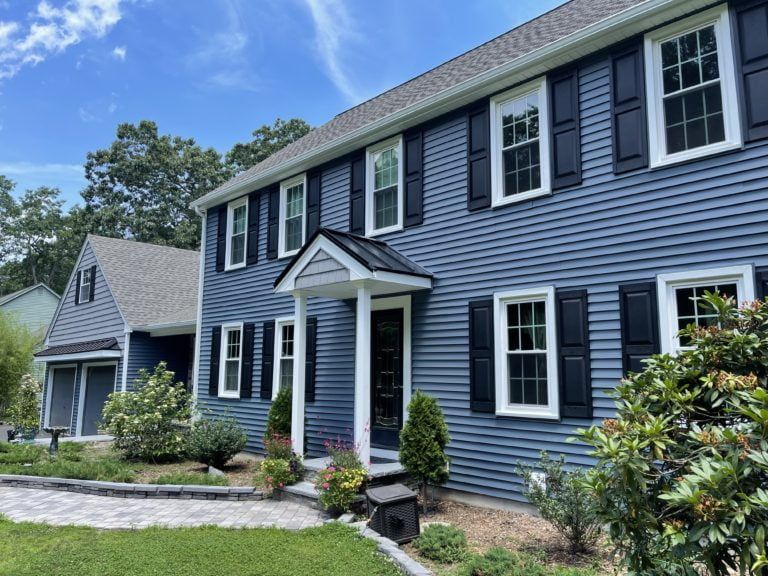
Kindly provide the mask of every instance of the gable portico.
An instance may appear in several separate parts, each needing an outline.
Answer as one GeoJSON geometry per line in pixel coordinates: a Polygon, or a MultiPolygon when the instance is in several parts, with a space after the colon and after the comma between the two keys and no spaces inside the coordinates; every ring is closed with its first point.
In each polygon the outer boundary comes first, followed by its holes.
{"type": "MultiPolygon", "coordinates": [[[[382,242],[359,236],[327,229],[319,229],[287,266],[274,283],[274,292],[289,294],[294,297],[294,354],[292,424],[291,433],[294,450],[301,454],[304,450],[304,436],[307,299],[314,297],[356,301],[355,340],[354,444],[361,461],[366,464],[370,462],[371,455],[372,407],[371,386],[372,364],[372,313],[376,307],[374,299],[432,289],[432,275],[382,242]]],[[[403,311],[400,344],[395,353],[399,360],[405,363],[402,371],[410,373],[410,299],[400,305],[403,311]],[[408,335],[404,342],[402,333],[406,327],[408,335]]],[[[400,384],[406,383],[409,392],[410,378],[401,379],[400,384]]],[[[393,301],[392,306],[397,307],[398,302],[393,301]]]]}

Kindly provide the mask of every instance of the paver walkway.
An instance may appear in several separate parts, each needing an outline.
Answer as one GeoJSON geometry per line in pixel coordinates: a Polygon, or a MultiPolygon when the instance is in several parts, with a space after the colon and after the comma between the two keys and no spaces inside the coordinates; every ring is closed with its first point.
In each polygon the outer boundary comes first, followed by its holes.
{"type": "Polygon", "coordinates": [[[211,524],[226,527],[260,527],[271,526],[295,530],[320,525],[325,519],[319,511],[296,503],[270,500],[233,502],[225,501],[140,499],[128,499],[35,489],[0,487],[0,513],[13,521],[22,522],[40,522],[56,525],[84,525],[100,528],[142,528],[152,525],[183,527],[211,524]]]}

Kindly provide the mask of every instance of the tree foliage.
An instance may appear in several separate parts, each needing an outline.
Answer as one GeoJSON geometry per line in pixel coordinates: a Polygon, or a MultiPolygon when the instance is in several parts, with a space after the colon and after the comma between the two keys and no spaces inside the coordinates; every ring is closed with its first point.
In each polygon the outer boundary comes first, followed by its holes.
{"type": "Polygon", "coordinates": [[[666,574],[693,576],[705,568],[708,574],[719,576],[733,573],[768,574],[768,556],[765,549],[768,520],[768,355],[768,302],[754,302],[737,309],[733,300],[706,292],[697,305],[712,309],[719,315],[719,325],[702,328],[691,326],[681,332],[690,339],[692,347],[675,355],[657,355],[648,360],[644,372],[629,375],[616,389],[617,417],[580,432],[581,438],[593,447],[599,463],[587,480],[599,501],[599,514],[631,574],[644,575],[666,574]]]}
{"type": "Polygon", "coordinates": [[[252,133],[254,138],[251,142],[235,144],[231,150],[226,154],[226,164],[236,173],[246,170],[264,160],[276,152],[310,132],[311,126],[303,120],[298,118],[292,118],[287,121],[277,118],[272,126],[266,124],[257,129],[252,133]]]}
{"type": "Polygon", "coordinates": [[[33,352],[36,342],[34,335],[24,326],[15,320],[10,314],[0,311],[0,416],[4,413],[10,401],[15,395],[21,382],[22,376],[31,370],[33,358],[33,352]]]}

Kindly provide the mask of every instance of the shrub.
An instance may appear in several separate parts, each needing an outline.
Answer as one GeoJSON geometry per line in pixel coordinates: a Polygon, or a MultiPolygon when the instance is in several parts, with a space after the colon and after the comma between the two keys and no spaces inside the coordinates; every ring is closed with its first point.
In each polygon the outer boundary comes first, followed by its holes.
{"type": "Polygon", "coordinates": [[[117,392],[111,394],[103,409],[103,421],[107,432],[115,437],[114,445],[126,458],[152,462],[177,460],[183,455],[186,445],[181,425],[187,423],[190,417],[192,400],[183,383],[174,383],[174,373],[166,369],[166,362],[160,362],[151,374],[145,370],[139,371],[135,392],[117,392]]]}
{"type": "Polygon", "coordinates": [[[32,366],[36,337],[24,326],[8,313],[0,310],[0,418],[4,414],[11,399],[15,394],[23,375],[27,373],[32,366]]]}
{"type": "Polygon", "coordinates": [[[32,445],[5,445],[9,448],[6,450],[0,450],[0,464],[27,464],[34,463],[43,458],[46,452],[43,446],[32,445]]]}
{"type": "Polygon", "coordinates": [[[422,501],[426,510],[427,502],[427,484],[443,485],[448,479],[448,469],[449,459],[445,452],[445,448],[450,439],[447,426],[441,409],[435,399],[417,390],[410,402],[408,408],[409,417],[400,434],[400,461],[410,476],[419,482],[422,493],[422,501]]]}
{"type": "Polygon", "coordinates": [[[559,460],[551,460],[547,452],[542,452],[538,468],[544,475],[544,482],[538,481],[534,475],[535,471],[531,466],[518,465],[517,472],[523,479],[523,494],[539,511],[544,519],[548,520],[568,542],[571,552],[579,553],[589,551],[596,542],[601,530],[601,523],[596,514],[594,497],[584,482],[585,473],[577,468],[567,472],[564,468],[565,460],[562,454],[559,460]]]}
{"type": "Polygon", "coordinates": [[[345,441],[339,437],[334,440],[327,440],[323,443],[331,460],[331,465],[336,468],[341,468],[362,469],[364,467],[359,458],[352,443],[345,441]]]}
{"type": "Polygon", "coordinates": [[[257,483],[270,491],[276,488],[281,488],[295,483],[300,479],[302,471],[296,471],[290,460],[271,458],[262,461],[259,472],[256,479],[257,483]]]}
{"type": "Polygon", "coordinates": [[[160,476],[150,482],[150,484],[167,485],[195,485],[218,486],[228,486],[229,482],[226,477],[209,475],[210,474],[190,473],[168,473],[160,476]]]}
{"type": "Polygon", "coordinates": [[[21,379],[21,381],[16,392],[12,397],[7,412],[9,421],[13,427],[19,430],[33,431],[39,429],[39,405],[38,401],[41,391],[40,383],[30,374],[25,374],[21,379]]]}
{"type": "Polygon", "coordinates": [[[135,472],[123,462],[115,460],[103,459],[95,461],[70,461],[59,458],[55,460],[48,460],[42,459],[29,466],[25,466],[21,464],[0,464],[0,473],[76,479],[121,482],[135,482],[135,472]]]}
{"type": "Polygon", "coordinates": [[[768,301],[749,303],[737,310],[733,301],[707,292],[696,305],[716,311],[720,325],[703,328],[689,327],[681,332],[693,348],[680,350],[676,356],[658,354],[647,361],[645,371],[628,375],[615,390],[617,417],[580,431],[580,438],[592,446],[599,463],[587,479],[598,500],[600,519],[608,525],[611,538],[628,570],[637,574],[687,575],[704,568],[712,575],[724,575],[730,572],[765,574],[768,561],[765,550],[768,519],[768,395],[766,384],[768,360],[768,301]]]}
{"type": "Polygon", "coordinates": [[[460,562],[467,555],[467,539],[464,531],[452,525],[438,524],[430,524],[415,541],[414,545],[422,556],[440,563],[449,564],[460,562]]]}
{"type": "Polygon", "coordinates": [[[273,401],[268,414],[266,429],[264,437],[266,439],[274,434],[279,434],[290,437],[291,432],[292,394],[291,388],[281,388],[273,401]]]}
{"type": "Polygon", "coordinates": [[[247,440],[246,432],[237,424],[237,419],[230,417],[202,419],[192,425],[187,442],[187,451],[190,458],[201,463],[221,469],[225,464],[245,447],[247,440]]]}
{"type": "Polygon", "coordinates": [[[528,554],[512,552],[503,548],[491,548],[481,556],[474,556],[464,565],[463,576],[598,576],[595,571],[588,569],[571,568],[559,566],[548,566],[544,564],[535,556],[528,554]]]}
{"type": "Polygon", "coordinates": [[[292,444],[290,436],[279,433],[273,433],[268,436],[265,436],[263,442],[265,450],[266,456],[269,459],[280,459],[289,460],[293,458],[292,444]]]}
{"type": "Polygon", "coordinates": [[[366,469],[359,468],[338,468],[331,466],[320,470],[315,483],[315,487],[319,493],[319,503],[327,510],[331,510],[342,512],[348,511],[367,477],[366,469]]]}

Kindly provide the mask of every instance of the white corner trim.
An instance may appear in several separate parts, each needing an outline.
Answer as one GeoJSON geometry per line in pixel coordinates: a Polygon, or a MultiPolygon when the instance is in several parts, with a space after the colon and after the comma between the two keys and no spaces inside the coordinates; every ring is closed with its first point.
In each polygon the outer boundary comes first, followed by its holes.
{"type": "Polygon", "coordinates": [[[657,275],[657,297],[658,303],[661,353],[675,353],[679,348],[677,335],[678,330],[673,324],[677,317],[674,289],[682,287],[692,287],[717,283],[736,283],[740,302],[755,300],[755,287],[753,265],[739,265],[734,266],[661,274],[657,275]]]}
{"type": "Polygon", "coordinates": [[[125,332],[124,340],[125,339],[123,351],[123,358],[121,391],[127,391],[127,382],[128,366],[130,359],[130,346],[131,330],[127,329],[125,332]]]}
{"type": "MultiPolygon", "coordinates": [[[[282,327],[288,325],[295,325],[295,316],[285,316],[274,319],[274,327],[273,366],[273,375],[272,400],[275,399],[280,390],[281,361],[282,327]]],[[[294,354],[293,359],[295,371],[295,357],[296,351],[294,345],[294,354]]],[[[295,344],[295,335],[294,342],[295,344]]]]}
{"type": "Polygon", "coordinates": [[[366,236],[372,237],[402,230],[404,221],[404,166],[405,160],[403,153],[402,135],[398,135],[370,146],[366,149],[365,170],[365,226],[366,236]],[[374,228],[375,209],[374,196],[374,154],[394,147],[396,151],[398,162],[397,189],[397,224],[379,229],[374,228]]]}
{"type": "Polygon", "coordinates": [[[279,203],[278,248],[278,258],[283,258],[292,256],[296,254],[304,244],[306,240],[307,198],[307,183],[306,172],[292,178],[285,180],[280,183],[279,203]],[[301,228],[302,240],[299,248],[289,251],[285,251],[285,226],[286,210],[287,190],[299,184],[302,184],[302,223],[301,228]]]}
{"type": "Polygon", "coordinates": [[[222,329],[220,347],[220,351],[218,393],[218,397],[222,398],[239,399],[242,382],[242,368],[244,335],[243,322],[227,323],[221,326],[222,329]],[[226,359],[227,337],[228,331],[240,330],[240,353],[238,361],[238,386],[236,391],[225,391],[224,387],[226,375],[226,359]]]}

